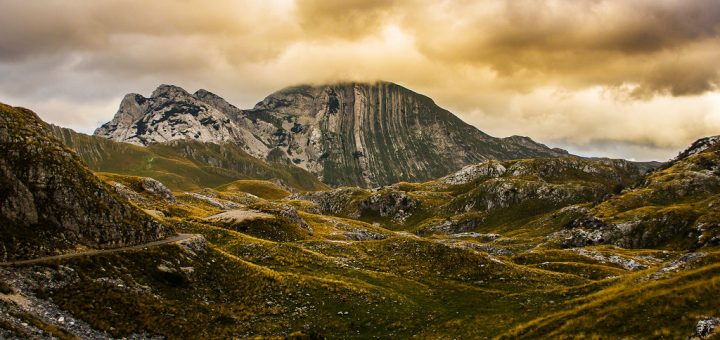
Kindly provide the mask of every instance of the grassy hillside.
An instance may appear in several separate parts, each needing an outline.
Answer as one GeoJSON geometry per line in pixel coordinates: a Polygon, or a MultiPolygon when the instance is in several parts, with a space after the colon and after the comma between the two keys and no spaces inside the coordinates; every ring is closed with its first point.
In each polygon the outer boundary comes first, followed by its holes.
{"type": "Polygon", "coordinates": [[[125,198],[119,195],[99,179],[85,166],[77,155],[52,136],[47,127],[33,111],[0,104],[0,262],[33,258],[67,252],[71,252],[83,247],[102,248],[111,248],[148,242],[164,238],[174,232],[138,209],[125,198]]]}
{"type": "Polygon", "coordinates": [[[215,189],[220,191],[229,192],[242,192],[249,193],[262,198],[269,199],[279,199],[284,198],[290,195],[290,192],[289,192],[280,186],[270,181],[250,180],[239,180],[221,186],[215,189]]]}
{"type": "Polygon", "coordinates": [[[277,179],[289,187],[299,190],[317,190],[327,188],[324,184],[320,183],[313,175],[299,168],[289,165],[270,164],[249,155],[235,145],[227,144],[222,146],[191,141],[176,141],[171,144],[163,145],[159,144],[145,147],[111,141],[103,138],[81,134],[68,129],[51,126],[53,133],[67,145],[78,153],[83,160],[94,171],[155,178],[176,191],[189,191],[216,187],[240,179],[277,179]]]}
{"type": "Polygon", "coordinates": [[[504,334],[503,338],[622,338],[626,337],[647,338],[686,338],[692,334],[698,321],[709,316],[718,316],[718,307],[714,297],[720,292],[720,252],[716,249],[706,253],[700,253],[698,260],[684,261],[680,260],[655,267],[617,279],[608,287],[588,295],[572,299],[566,302],[561,311],[547,315],[519,326],[504,334]]]}
{"type": "Polygon", "coordinates": [[[174,244],[0,268],[0,338],[82,337],[249,338],[434,338],[445,339],[522,338],[679,338],[719,336],[720,312],[715,298],[720,292],[720,252],[718,241],[720,182],[720,149],[712,143],[700,143],[669,164],[648,174],[629,161],[570,157],[481,162],[439,179],[421,183],[401,183],[373,189],[345,187],[321,191],[293,193],[286,186],[325,188],[316,182],[301,182],[305,173],[250,159],[233,147],[183,142],[140,148],[61,131],[97,167],[125,155],[124,163],[110,163],[118,173],[102,172],[97,175],[131,203],[193,238],[174,244]],[[158,182],[141,176],[145,172],[192,187],[194,192],[171,191],[158,182]],[[282,181],[232,178],[264,171],[284,176],[282,181]]]}
{"type": "Polygon", "coordinates": [[[706,148],[688,149],[674,161],[652,172],[640,183],[594,206],[587,212],[586,217],[569,226],[563,237],[569,237],[569,242],[564,242],[568,246],[595,243],[609,243],[625,247],[645,248],[694,249],[706,246],[720,246],[720,145],[712,144],[706,148]],[[602,241],[592,241],[580,236],[584,233],[594,233],[601,236],[602,241]]]}

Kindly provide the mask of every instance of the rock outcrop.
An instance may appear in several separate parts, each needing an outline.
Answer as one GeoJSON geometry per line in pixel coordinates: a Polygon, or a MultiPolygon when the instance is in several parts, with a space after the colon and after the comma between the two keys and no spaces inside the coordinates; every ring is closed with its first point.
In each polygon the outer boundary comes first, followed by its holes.
{"type": "Polygon", "coordinates": [[[467,165],[490,159],[502,160],[567,155],[564,150],[549,148],[526,137],[493,138],[461,120],[448,111],[439,107],[429,98],[392,83],[381,82],[373,84],[347,83],[319,86],[295,86],[273,93],[249,110],[241,110],[204,89],[191,94],[175,86],[161,85],[149,99],[135,93],[126,96],[113,120],[100,127],[94,134],[114,140],[142,145],[186,139],[217,143],[237,143],[250,155],[276,162],[291,163],[316,175],[325,183],[333,186],[352,185],[367,187],[392,184],[401,181],[423,181],[443,176],[467,165]]]}
{"type": "Polygon", "coordinates": [[[52,137],[47,125],[38,118],[36,114],[28,110],[0,104],[0,191],[0,261],[23,259],[59,253],[80,245],[98,248],[109,248],[144,243],[162,238],[172,233],[169,229],[129,203],[126,199],[117,194],[88,170],[73,151],[67,148],[58,140],[52,137]]]}
{"type": "Polygon", "coordinates": [[[574,221],[553,237],[566,246],[573,247],[591,244],[611,244],[628,248],[658,248],[693,249],[705,246],[720,246],[720,146],[718,137],[709,137],[698,140],[671,162],[647,175],[644,180],[635,187],[625,190],[595,206],[583,217],[574,221]]]}

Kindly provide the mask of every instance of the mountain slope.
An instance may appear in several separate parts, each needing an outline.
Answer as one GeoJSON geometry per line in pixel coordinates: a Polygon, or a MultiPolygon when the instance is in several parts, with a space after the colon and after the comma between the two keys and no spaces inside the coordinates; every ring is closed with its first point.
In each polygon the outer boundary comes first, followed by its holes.
{"type": "Polygon", "coordinates": [[[31,111],[0,104],[0,192],[0,261],[31,258],[65,251],[80,245],[103,248],[146,243],[166,236],[172,233],[167,227],[157,222],[111,190],[88,170],[78,157],[51,134],[46,125],[31,111]]]}
{"type": "Polygon", "coordinates": [[[568,225],[566,229],[557,235],[561,243],[567,246],[580,246],[588,244],[607,243],[624,247],[647,248],[667,248],[692,249],[704,246],[720,246],[720,136],[699,139],[671,162],[649,174],[642,183],[593,207],[588,212],[586,216],[568,225]]]}
{"type": "Polygon", "coordinates": [[[295,166],[284,164],[271,164],[251,156],[235,144],[220,145],[189,140],[176,140],[170,143],[154,144],[147,147],[118,142],[95,136],[90,136],[55,126],[50,126],[54,135],[77,153],[92,170],[137,176],[152,177],[166,184],[171,190],[186,191],[218,186],[240,179],[273,179],[295,190],[319,190],[325,188],[313,175],[295,166]]]}
{"type": "Polygon", "coordinates": [[[373,84],[347,83],[318,86],[295,86],[273,93],[250,110],[241,110],[208,91],[200,90],[192,95],[176,86],[162,85],[148,98],[133,93],[125,97],[114,119],[96,130],[95,135],[115,140],[142,145],[189,139],[217,143],[235,143],[251,155],[281,163],[290,162],[318,176],[323,182],[332,186],[351,185],[366,187],[390,184],[401,181],[424,181],[443,176],[466,165],[490,159],[513,159],[567,155],[565,151],[546,147],[525,137],[494,138],[461,120],[448,111],[439,107],[429,98],[392,83],[381,82],[373,84]]]}
{"type": "MultiPolygon", "coordinates": [[[[183,233],[196,235],[178,243],[13,266],[0,266],[0,338],[141,338],[324,338],[582,338],[717,337],[720,319],[715,298],[720,290],[720,254],[715,239],[720,145],[712,138],[695,144],[671,163],[647,175],[636,163],[620,160],[562,157],[479,162],[441,178],[421,183],[402,182],[376,189],[348,187],[325,191],[290,194],[270,181],[238,181],[193,193],[172,193],[153,179],[105,173],[98,175],[122,195],[183,233]],[[608,238],[577,244],[565,243],[568,229],[587,236],[605,228],[629,232],[621,240],[608,238]],[[702,248],[689,252],[666,249],[695,242],[702,221],[702,248]],[[690,229],[678,219],[655,214],[664,211],[688,211],[690,229]],[[648,243],[665,249],[631,249],[641,243],[668,235],[673,243],[648,243]],[[615,218],[629,216],[642,223],[632,225],[615,218]]],[[[80,142],[80,135],[69,135],[88,158],[103,164],[105,147],[118,147],[115,158],[127,151],[125,163],[142,152],[167,160],[166,170],[189,163],[185,169],[204,169],[200,163],[230,173],[238,144],[177,140],[140,147],[87,136],[81,137],[98,142],[80,142]]],[[[176,169],[173,176],[192,176],[176,169]]],[[[48,157],[64,162],[55,152],[48,157]]],[[[68,168],[59,177],[74,172],[68,168]]]]}
{"type": "Polygon", "coordinates": [[[508,232],[522,227],[529,219],[572,205],[599,201],[640,179],[642,173],[633,163],[622,160],[597,160],[574,157],[560,157],[503,161],[489,161],[467,166],[459,171],[437,180],[424,183],[401,183],[378,189],[343,188],[327,191],[295,194],[291,198],[311,202],[319,213],[357,219],[372,223],[379,223],[387,228],[413,231],[420,235],[443,235],[467,232],[508,232]]]}

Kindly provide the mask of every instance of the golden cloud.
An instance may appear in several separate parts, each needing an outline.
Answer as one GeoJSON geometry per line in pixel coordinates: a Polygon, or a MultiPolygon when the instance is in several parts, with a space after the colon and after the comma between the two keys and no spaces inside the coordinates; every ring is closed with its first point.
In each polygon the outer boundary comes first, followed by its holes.
{"type": "Polygon", "coordinates": [[[524,134],[554,145],[593,153],[640,158],[667,156],[696,137],[720,132],[720,111],[717,91],[720,81],[720,2],[709,0],[672,1],[668,0],[490,0],[486,1],[376,0],[172,1],[168,0],[44,1],[5,0],[0,17],[0,100],[45,109],[55,122],[71,126],[90,125],[107,119],[114,113],[82,109],[93,118],[80,120],[68,107],[100,108],[112,106],[126,92],[149,93],[158,83],[176,83],[192,90],[202,86],[223,95],[240,106],[249,107],[268,93],[288,85],[346,80],[371,81],[380,79],[397,82],[427,95],[483,130],[497,135],[524,134]],[[667,132],[646,128],[648,119],[667,132]]]}

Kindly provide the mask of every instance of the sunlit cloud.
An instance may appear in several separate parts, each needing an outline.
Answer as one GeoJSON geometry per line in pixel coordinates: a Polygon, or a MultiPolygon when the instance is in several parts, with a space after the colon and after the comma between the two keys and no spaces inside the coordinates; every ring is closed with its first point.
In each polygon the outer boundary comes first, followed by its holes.
{"type": "Polygon", "coordinates": [[[251,107],[269,93],[291,84],[390,80],[434,98],[436,102],[487,133],[499,136],[523,135],[585,155],[665,160],[696,138],[720,133],[720,62],[720,2],[708,0],[671,1],[667,0],[439,1],[424,0],[392,1],[332,1],[310,0],[248,1],[169,1],[110,0],[104,1],[0,0],[0,101],[32,108],[48,121],[87,132],[112,117],[121,97],[130,91],[148,95],[160,83],[174,83],[191,91],[206,87],[241,107],[251,107]]]}

